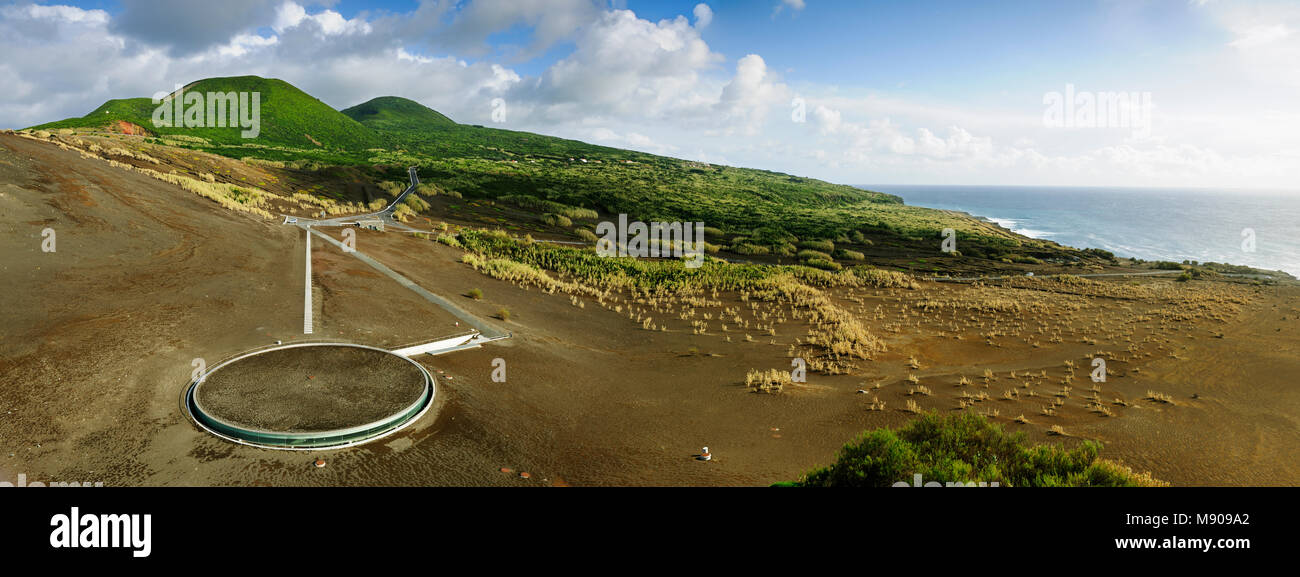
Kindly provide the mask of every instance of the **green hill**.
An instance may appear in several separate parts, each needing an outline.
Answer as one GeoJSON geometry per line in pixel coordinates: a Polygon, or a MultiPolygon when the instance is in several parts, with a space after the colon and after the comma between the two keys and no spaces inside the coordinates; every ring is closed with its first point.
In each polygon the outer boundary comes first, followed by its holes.
{"type": "MultiPolygon", "coordinates": [[[[1049,243],[1027,240],[963,215],[904,205],[896,196],[771,171],[715,165],[602,146],[557,137],[454,122],[447,117],[408,98],[379,97],[340,112],[282,80],[245,76],[201,80],[186,87],[186,93],[260,92],[261,96],[261,133],[254,139],[241,138],[240,128],[193,128],[154,126],[152,118],[156,106],[147,98],[111,100],[85,116],[33,127],[39,129],[134,130],[136,125],[169,145],[197,149],[232,157],[284,162],[307,160],[326,165],[352,165],[378,171],[378,177],[401,183],[406,177],[405,166],[419,166],[424,181],[471,199],[497,199],[521,206],[556,203],[613,214],[626,213],[642,220],[698,221],[736,236],[729,241],[746,246],[747,254],[793,254],[798,240],[821,239],[855,244],[864,235],[889,244],[926,242],[945,227],[961,230],[963,237],[981,237],[995,245],[981,249],[967,240],[962,250],[997,256],[1012,247],[1048,248],[1049,243]]],[[[1053,248],[1035,256],[1046,257],[1057,251],[1053,248]]]]}
{"type": "MultiPolygon", "coordinates": [[[[187,94],[203,94],[206,100],[208,93],[260,92],[260,132],[256,138],[244,139],[238,127],[212,128],[196,128],[156,126],[152,119],[157,106],[148,98],[135,98],[109,101],[84,117],[65,120],[32,127],[43,130],[70,128],[105,128],[124,122],[142,127],[150,134],[160,136],[182,136],[202,138],[212,144],[276,146],[308,149],[321,148],[356,151],[378,146],[381,140],[375,132],[288,83],[277,79],[266,79],[254,76],[203,79],[183,88],[187,94]]],[[[205,118],[205,122],[210,125],[215,124],[215,119],[205,118]]]]}
{"type": "Polygon", "coordinates": [[[149,126],[149,120],[155,106],[149,98],[111,99],[83,117],[67,119],[38,125],[30,128],[36,130],[75,129],[106,129],[111,125],[121,122],[125,122],[145,127],[149,126]]]}
{"type": "Polygon", "coordinates": [[[364,103],[342,110],[343,114],[377,131],[396,132],[410,132],[455,126],[456,123],[444,115],[417,102],[399,97],[387,96],[373,99],[364,103]]]}
{"type": "Polygon", "coordinates": [[[479,157],[485,155],[499,158],[501,150],[517,155],[548,156],[555,159],[582,158],[603,160],[633,156],[649,159],[653,156],[551,136],[473,125],[458,124],[442,114],[419,103],[405,98],[389,96],[377,98],[342,111],[346,115],[379,133],[394,146],[416,149],[431,155],[447,157],[479,157]]]}

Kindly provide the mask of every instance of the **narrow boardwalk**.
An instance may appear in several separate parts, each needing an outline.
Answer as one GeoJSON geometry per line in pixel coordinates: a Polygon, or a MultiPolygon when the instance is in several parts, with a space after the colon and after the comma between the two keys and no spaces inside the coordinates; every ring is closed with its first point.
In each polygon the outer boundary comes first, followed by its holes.
{"type": "Polygon", "coordinates": [[[311,231],[310,227],[303,227],[306,234],[305,275],[304,316],[304,334],[309,335],[313,333],[312,301],[312,276],[311,231]]]}
{"type": "MultiPolygon", "coordinates": [[[[450,301],[427,290],[371,257],[359,251],[352,250],[350,254],[362,261],[416,293],[431,303],[437,305],[480,333],[487,338],[497,338],[509,336],[509,331],[501,330],[492,324],[469,313],[450,301]]],[[[303,227],[307,230],[343,250],[343,243],[310,227],[303,227]]]]}

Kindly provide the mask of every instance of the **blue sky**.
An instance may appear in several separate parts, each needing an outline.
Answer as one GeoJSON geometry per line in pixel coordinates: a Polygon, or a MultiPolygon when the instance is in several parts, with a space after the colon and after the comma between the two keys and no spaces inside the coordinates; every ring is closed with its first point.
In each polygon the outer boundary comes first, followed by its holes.
{"type": "MultiPolygon", "coordinates": [[[[1105,79],[1117,65],[1142,65],[1157,73],[1177,62],[1179,56],[1207,43],[1226,43],[1228,36],[1208,23],[1191,2],[1175,0],[1123,3],[1004,1],[980,3],[967,1],[917,2],[845,0],[818,0],[812,10],[786,10],[774,15],[776,1],[729,0],[709,3],[715,19],[703,36],[714,50],[735,59],[750,53],[763,53],[770,67],[785,72],[791,80],[830,84],[842,82],[846,70],[860,75],[855,84],[861,89],[906,87],[925,92],[973,91],[996,94],[1011,85],[1040,84],[1038,80],[1067,68],[1073,75],[1105,79]]],[[[697,1],[631,1],[616,3],[653,22],[690,14],[697,1]]],[[[409,12],[419,6],[416,0],[361,1],[343,0],[332,7],[349,19],[363,12],[409,12]]],[[[521,73],[537,74],[574,49],[571,43],[562,43],[540,57],[514,64],[521,73]]],[[[516,26],[491,36],[492,43],[526,45],[531,34],[528,26],[516,26]]],[[[117,2],[86,2],[87,6],[121,9],[117,2]]]]}
{"type": "MultiPolygon", "coordinates": [[[[703,36],[714,50],[732,58],[760,52],[774,69],[784,71],[791,80],[830,84],[842,82],[846,70],[860,75],[856,82],[861,88],[905,86],[927,92],[973,91],[996,94],[1011,85],[1040,84],[1039,79],[1069,69],[1072,76],[1105,80],[1116,66],[1144,66],[1156,73],[1167,70],[1180,56],[1208,43],[1227,43],[1229,36],[1209,23],[1193,4],[1183,0],[1100,3],[1081,1],[913,2],[846,0],[817,0],[811,10],[773,12],[779,2],[733,0],[708,3],[716,17],[703,36]]],[[[630,1],[616,3],[653,22],[690,14],[697,1],[630,1]]],[[[342,0],[333,7],[349,19],[363,12],[409,12],[419,6],[416,0],[359,1],[342,0]]],[[[574,48],[565,42],[542,56],[516,65],[521,72],[539,73],[574,48]]],[[[531,31],[524,25],[494,35],[491,41],[503,44],[526,44],[531,31]]],[[[89,6],[117,7],[117,2],[87,2],[89,6]]]]}
{"type": "Polygon", "coordinates": [[[464,122],[486,123],[494,98],[510,103],[507,126],[686,158],[774,169],[841,182],[1279,187],[1295,182],[1300,158],[1300,10],[1296,2],[1189,0],[1018,2],[872,2],[845,0],[718,0],[713,2],[565,0],[358,1],[318,2],[303,0],[0,2],[0,73],[15,79],[15,98],[0,104],[0,126],[19,127],[87,112],[107,98],[146,95],[201,77],[247,73],[284,78],[339,108],[382,94],[410,97],[464,122]],[[1069,92],[1146,97],[1151,108],[1131,124],[1085,127],[1053,125],[1045,115],[1051,95],[1069,92]]]}

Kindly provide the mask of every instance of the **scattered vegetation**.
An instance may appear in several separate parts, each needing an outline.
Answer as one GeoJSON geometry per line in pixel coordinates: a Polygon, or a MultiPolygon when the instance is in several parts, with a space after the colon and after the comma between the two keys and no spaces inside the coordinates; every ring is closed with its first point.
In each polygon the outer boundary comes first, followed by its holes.
{"type": "Polygon", "coordinates": [[[841,449],[834,464],[808,472],[794,485],[825,487],[843,486],[862,487],[888,487],[901,482],[910,486],[917,473],[924,482],[957,483],[997,482],[1001,486],[1162,486],[1166,484],[1147,475],[1136,473],[1125,466],[1098,458],[1103,446],[1089,440],[1070,450],[1059,445],[1030,445],[1022,433],[1007,433],[984,417],[967,413],[944,416],[928,413],[897,430],[879,429],[865,432],[841,449]]]}
{"type": "Polygon", "coordinates": [[[1149,390],[1145,398],[1154,402],[1165,404],[1173,404],[1173,398],[1169,395],[1149,390]]]}
{"type": "Polygon", "coordinates": [[[755,392],[770,393],[777,393],[782,391],[785,386],[792,383],[792,379],[791,374],[787,371],[781,371],[774,369],[766,371],[756,370],[750,370],[746,376],[746,386],[755,392]]]}

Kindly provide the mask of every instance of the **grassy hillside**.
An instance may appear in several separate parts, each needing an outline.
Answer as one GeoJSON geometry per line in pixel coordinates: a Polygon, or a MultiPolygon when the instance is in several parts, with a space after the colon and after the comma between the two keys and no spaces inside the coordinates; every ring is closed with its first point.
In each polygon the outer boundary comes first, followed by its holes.
{"type": "Polygon", "coordinates": [[[191,92],[259,91],[262,95],[262,129],[258,139],[240,139],[238,128],[212,129],[159,128],[152,125],[153,104],[147,99],[112,100],[84,117],[33,127],[39,129],[97,129],[124,121],[144,127],[163,144],[206,151],[234,158],[253,158],[291,165],[296,161],[352,166],[372,172],[374,180],[406,181],[405,166],[419,165],[423,182],[464,196],[467,201],[492,200],[528,207],[553,202],[612,215],[624,213],[643,221],[701,221],[728,234],[727,242],[745,255],[793,255],[800,241],[833,241],[850,255],[868,251],[874,241],[882,247],[908,245],[937,247],[936,235],[944,228],[955,228],[965,247],[981,257],[999,258],[1010,250],[1049,258],[1061,248],[1017,236],[964,215],[907,206],[896,196],[770,171],[713,165],[601,146],[549,136],[453,122],[445,116],[414,101],[398,97],[377,98],[339,112],[285,82],[250,76],[202,80],[186,88],[191,92]]]}
{"type": "Polygon", "coordinates": [[[411,100],[399,97],[387,96],[373,99],[364,103],[342,110],[343,114],[377,131],[396,133],[417,132],[436,128],[455,127],[455,122],[440,113],[411,100]]]}
{"type": "Polygon", "coordinates": [[[634,158],[649,159],[657,158],[650,155],[544,135],[475,125],[458,124],[436,111],[408,99],[390,96],[377,98],[344,110],[343,113],[383,135],[394,148],[415,150],[429,156],[450,157],[482,157],[498,159],[517,158],[521,156],[559,160],[584,159],[589,161],[634,158]]]}
{"type": "Polygon", "coordinates": [[[33,128],[44,130],[68,128],[104,128],[119,122],[125,122],[140,126],[153,135],[203,139],[208,145],[282,147],[360,151],[380,145],[380,138],[375,132],[284,81],[253,76],[203,79],[185,87],[187,93],[230,92],[260,92],[260,135],[255,139],[241,138],[241,128],[195,128],[154,126],[152,118],[156,105],[148,98],[135,98],[109,101],[86,116],[41,125],[33,128]]]}
{"type": "Polygon", "coordinates": [[[521,195],[614,214],[625,213],[647,220],[700,220],[713,227],[759,237],[758,243],[790,242],[789,235],[835,238],[863,228],[896,226],[903,230],[938,230],[956,221],[948,214],[903,206],[899,197],[767,171],[709,165],[523,132],[456,123],[418,103],[403,98],[382,97],[348,109],[344,113],[382,134],[405,152],[379,154],[370,159],[374,164],[421,165],[425,180],[474,198],[497,198],[521,195]]]}
{"type": "Polygon", "coordinates": [[[96,129],[103,128],[120,121],[132,123],[146,128],[155,106],[149,98],[111,99],[84,117],[49,123],[35,127],[37,129],[86,128],[96,129]]]}

